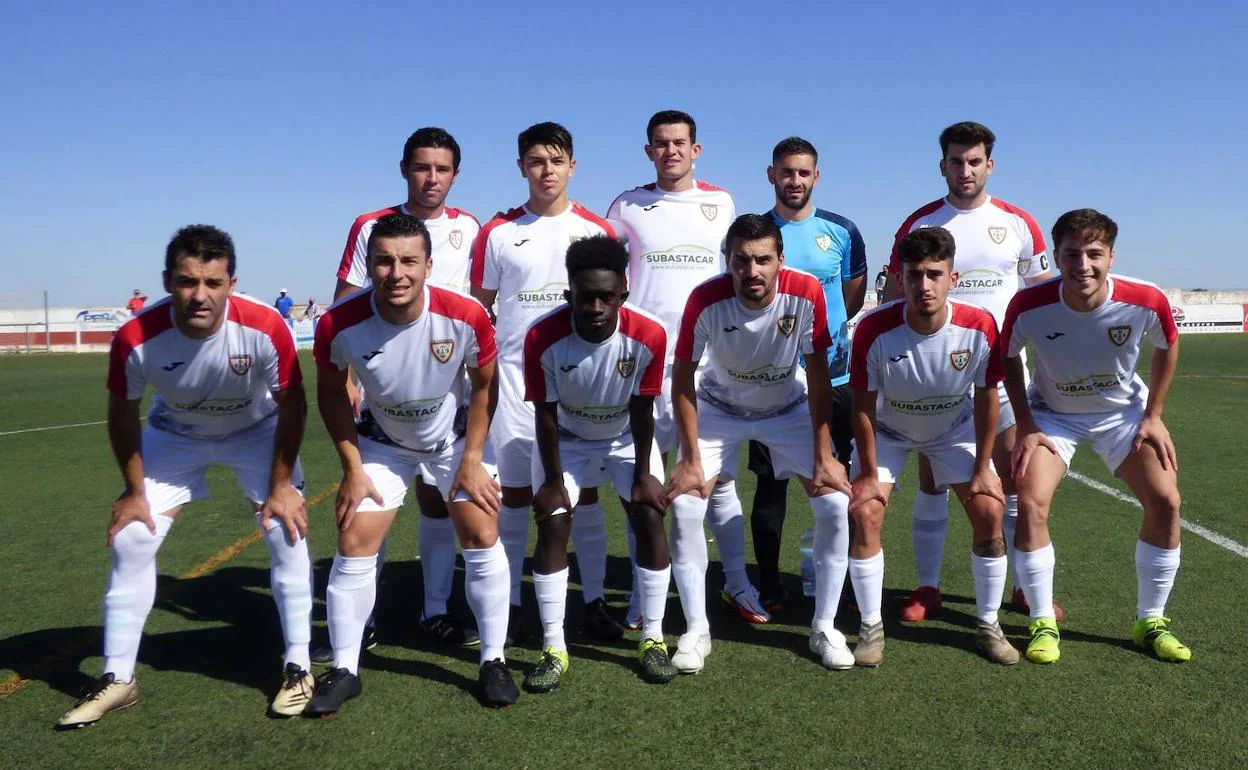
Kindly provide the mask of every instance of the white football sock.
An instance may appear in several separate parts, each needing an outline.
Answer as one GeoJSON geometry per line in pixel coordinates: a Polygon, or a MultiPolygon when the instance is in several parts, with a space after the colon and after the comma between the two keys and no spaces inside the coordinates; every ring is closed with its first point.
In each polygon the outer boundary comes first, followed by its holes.
{"type": "Polygon", "coordinates": [[[664,640],[662,626],[672,570],[670,566],[659,570],[652,570],[641,567],[638,568],[639,578],[637,589],[640,594],[640,605],[644,618],[641,639],[649,639],[664,640]]]}
{"type": "Polygon", "coordinates": [[[862,626],[870,626],[882,621],[882,593],[884,574],[884,557],[882,550],[875,555],[864,559],[849,558],[849,574],[860,613],[862,626]]]}
{"type": "Polygon", "coordinates": [[[375,602],[377,585],[375,572],[378,556],[348,557],[336,553],[326,590],[327,614],[330,640],[334,651],[333,668],[344,668],[353,674],[358,674],[363,632],[375,602]]]}
{"type": "Polygon", "coordinates": [[[104,601],[104,673],[113,673],[116,681],[127,682],[132,681],[143,628],[154,602],[156,587],[156,553],[173,523],[173,518],[155,514],[156,535],[152,534],[143,522],[131,522],[114,537],[112,548],[113,564],[104,601]]]}
{"type": "Polygon", "coordinates": [[[571,527],[571,539],[575,552],[582,592],[585,603],[604,598],[604,589],[607,561],[607,537],[604,512],[601,503],[576,506],[571,527]]]}
{"type": "Polygon", "coordinates": [[[296,663],[304,672],[311,669],[309,646],[311,635],[311,617],[313,605],[312,586],[312,569],[306,537],[301,537],[293,546],[288,542],[286,527],[274,517],[270,522],[271,527],[263,534],[271,559],[270,578],[271,590],[277,607],[286,647],[283,664],[296,663]]]}
{"type": "Polygon", "coordinates": [[[706,612],[706,574],[709,561],[706,538],[703,529],[708,504],[706,500],[685,493],[674,500],[670,534],[671,550],[671,571],[677,587],[686,621],[687,631],[709,633],[709,623],[706,612]]]}
{"type": "Polygon", "coordinates": [[[1008,568],[1007,557],[986,557],[971,553],[971,564],[975,587],[977,614],[978,619],[986,623],[995,623],[998,619],[998,613],[1004,592],[1008,568]]]}
{"type": "Polygon", "coordinates": [[[510,603],[518,607],[521,603],[521,584],[529,531],[530,508],[503,506],[499,514],[499,535],[505,549],[510,572],[510,603]]]}
{"type": "MultiPolygon", "coordinates": [[[[1006,496],[1006,502],[1002,524],[1003,530],[1003,535],[1007,549],[1007,556],[1011,568],[1017,567],[1015,541],[1019,507],[1017,494],[1006,496]]],[[[1015,578],[1014,584],[1019,586],[1019,581],[1015,578]]]]}
{"type": "Polygon", "coordinates": [[[448,613],[447,604],[451,595],[454,572],[456,544],[456,535],[451,518],[434,518],[420,515],[418,545],[424,589],[424,600],[422,620],[448,613]]]}
{"type": "Polygon", "coordinates": [[[939,587],[944,545],[946,539],[948,524],[948,491],[930,495],[919,490],[916,495],[912,511],[912,538],[919,586],[939,587]]]}
{"type": "Polygon", "coordinates": [[[721,480],[714,485],[708,502],[707,521],[716,541],[725,577],[725,588],[730,595],[735,595],[749,588],[750,584],[746,571],[746,553],[745,518],[734,480],[721,480]]]}
{"type": "Polygon", "coordinates": [[[1029,605],[1031,619],[1046,618],[1056,618],[1052,605],[1055,551],[1051,543],[1035,551],[1017,550],[1015,572],[1029,605]]]}
{"type": "Polygon", "coordinates": [[[567,648],[564,633],[564,625],[569,577],[569,568],[565,568],[554,573],[542,574],[535,570],[532,574],[543,631],[543,647],[566,652],[567,648]]]}
{"type": "Polygon", "coordinates": [[[810,505],[814,518],[813,558],[815,570],[815,584],[816,600],[812,628],[818,630],[833,623],[837,612],[848,565],[849,529],[848,515],[849,497],[841,491],[810,498],[810,505]]]}
{"type": "Polygon", "coordinates": [[[504,650],[509,619],[509,572],[506,552],[501,542],[496,542],[492,547],[480,549],[462,549],[466,571],[465,582],[465,592],[468,603],[474,614],[479,632],[480,644],[480,664],[505,657],[504,650]]]}
{"type": "Polygon", "coordinates": [[[1137,597],[1137,618],[1164,617],[1166,604],[1180,565],[1180,548],[1165,549],[1137,540],[1135,551],[1138,590],[1137,597]]]}

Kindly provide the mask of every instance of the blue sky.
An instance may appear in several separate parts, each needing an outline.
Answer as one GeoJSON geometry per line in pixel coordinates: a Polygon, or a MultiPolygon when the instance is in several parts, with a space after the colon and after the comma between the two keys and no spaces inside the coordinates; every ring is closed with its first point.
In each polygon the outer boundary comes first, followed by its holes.
{"type": "Polygon", "coordinates": [[[385,3],[37,3],[6,3],[1,31],[0,254],[7,280],[0,288],[0,307],[33,306],[46,287],[54,305],[120,304],[136,285],[157,296],[164,243],[180,224],[208,221],[232,232],[239,250],[240,288],[266,298],[285,285],[297,299],[328,297],[348,228],[355,215],[404,199],[397,163],[405,137],[420,125],[443,125],[462,144],[465,161],[450,202],[482,218],[522,202],[527,191],[514,164],[517,131],[541,119],[561,121],[574,133],[578,163],[572,197],[602,213],[617,193],[654,178],[642,151],[645,121],[658,108],[681,108],[695,115],[704,149],[697,176],[733,191],[740,211],[765,210],[772,202],[764,171],[774,142],[794,133],[818,146],[823,177],[815,201],[856,221],[866,240],[872,274],[886,259],[893,231],[912,209],[943,194],[936,135],[948,123],[973,118],[999,134],[989,192],[1031,211],[1046,233],[1060,212],[1085,205],[1102,209],[1120,223],[1118,271],[1167,286],[1248,289],[1245,126],[1248,122],[1247,12],[1240,3],[1102,3],[812,3],[385,3]]]}

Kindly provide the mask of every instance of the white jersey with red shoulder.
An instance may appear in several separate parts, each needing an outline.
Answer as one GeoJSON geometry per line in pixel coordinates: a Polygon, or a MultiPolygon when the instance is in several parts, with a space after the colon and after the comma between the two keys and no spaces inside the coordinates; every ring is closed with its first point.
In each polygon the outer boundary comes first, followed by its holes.
{"type": "Polygon", "coordinates": [[[698,284],[725,271],[723,244],[728,229],[736,216],[735,204],[730,192],[704,182],[695,182],[691,189],[677,192],[663,191],[655,182],[621,193],[610,206],[607,219],[627,241],[630,254],[629,283],[629,302],[659,318],[669,332],[669,350],[667,355],[670,360],[685,303],[690,293],[698,284]]]}
{"type": "Polygon", "coordinates": [[[1104,413],[1147,404],[1148,388],[1135,369],[1145,337],[1156,347],[1166,349],[1177,342],[1178,332],[1168,299],[1158,287],[1150,283],[1118,275],[1110,275],[1108,300],[1092,311],[1080,312],[1067,307],[1062,295],[1062,280],[1060,276],[1020,291],[1009,307],[1002,332],[1003,356],[1019,356],[1025,345],[1030,345],[1034,354],[1035,370],[1029,390],[1029,402],[1034,406],[1062,413],[1104,413]]]}
{"type": "Polygon", "coordinates": [[[417,320],[402,326],[389,323],[378,314],[373,289],[354,293],[332,306],[319,320],[315,331],[314,358],[319,366],[341,371],[351,367],[364,387],[366,409],[371,416],[369,437],[423,452],[437,446],[452,435],[455,413],[464,394],[460,385],[464,367],[479,368],[495,360],[497,352],[493,328],[482,305],[469,295],[425,284],[425,308],[417,320]]]}
{"type": "Polygon", "coordinates": [[[857,390],[878,393],[876,424],[880,432],[921,445],[962,429],[973,417],[973,387],[995,388],[1002,378],[998,347],[998,328],[990,312],[976,306],[949,301],[947,322],[933,334],[920,334],[906,322],[906,300],[894,300],[871,311],[860,320],[856,328],[850,368],[850,386],[857,390]]]}
{"type": "Polygon", "coordinates": [[[629,404],[632,396],[659,396],[662,390],[666,336],[662,324],[653,316],[626,306],[620,308],[616,332],[600,343],[589,342],[576,333],[571,308],[566,305],[543,316],[529,328],[524,345],[525,400],[537,403],[558,402],[558,422],[560,429],[580,439],[597,440],[616,438],[630,430],[629,404]]]}
{"type": "MultiPolygon", "coordinates": [[[[428,280],[432,285],[464,292],[468,291],[469,259],[471,246],[480,230],[480,224],[471,214],[460,209],[446,207],[438,218],[422,220],[429,230],[431,243],[432,272],[428,280]]],[[[364,288],[371,285],[367,267],[367,243],[376,221],[386,215],[409,212],[404,203],[364,214],[356,218],[349,232],[337,275],[340,280],[357,287],[364,288]]]]}
{"type": "Polygon", "coordinates": [[[992,313],[999,327],[1003,324],[1006,308],[1019,287],[1019,278],[1032,278],[1045,274],[1049,267],[1043,233],[1032,216],[1022,209],[990,196],[985,203],[973,209],[963,210],[955,207],[945,198],[929,203],[911,214],[897,231],[889,266],[890,272],[899,275],[901,267],[895,243],[914,230],[926,227],[942,227],[950,232],[955,242],[954,270],[959,273],[959,282],[948,295],[951,299],[985,308],[992,313]]]}
{"type": "Polygon", "coordinates": [[[562,293],[567,289],[566,251],[573,241],[602,234],[615,237],[615,230],[603,219],[574,201],[563,213],[551,216],[538,216],[522,206],[496,216],[483,227],[472,247],[471,284],[496,293],[496,323],[501,360],[505,364],[518,368],[522,367],[524,337],[529,327],[536,319],[566,302],[562,293]]]}
{"type": "Polygon", "coordinates": [[[698,397],[731,413],[746,416],[763,416],[777,413],[806,399],[805,377],[798,374],[800,357],[817,353],[823,356],[832,345],[822,287],[815,276],[783,266],[776,276],[776,296],[767,307],[755,310],[744,307],[735,294],[732,277],[729,273],[708,280],[695,288],[689,299],[682,318],[674,355],[678,360],[697,363],[706,352],[708,360],[698,386],[698,397]]]}
{"type": "Polygon", "coordinates": [[[149,414],[149,423],[153,428],[193,438],[221,438],[253,426],[276,413],[277,405],[271,393],[301,386],[302,376],[291,329],[273,307],[234,293],[227,300],[223,326],[209,338],[195,339],[183,335],[174,324],[172,303],[168,297],[148,307],[121,326],[111,342],[107,387],[116,397],[138,401],[149,383],[157,393],[149,414]]]}

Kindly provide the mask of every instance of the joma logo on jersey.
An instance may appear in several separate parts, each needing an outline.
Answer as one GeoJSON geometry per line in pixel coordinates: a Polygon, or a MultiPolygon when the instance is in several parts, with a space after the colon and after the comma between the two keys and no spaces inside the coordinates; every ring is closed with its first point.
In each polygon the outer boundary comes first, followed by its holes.
{"type": "Polygon", "coordinates": [[[1108,328],[1108,335],[1111,342],[1115,345],[1120,347],[1124,345],[1129,338],[1131,333],[1131,326],[1125,325],[1123,326],[1116,326],[1108,328]]]}
{"type": "Polygon", "coordinates": [[[439,363],[445,364],[450,360],[455,348],[454,340],[449,339],[443,340],[435,340],[430,342],[430,349],[433,356],[439,363]]]}
{"type": "Polygon", "coordinates": [[[616,367],[617,373],[623,378],[627,378],[633,374],[636,368],[636,356],[621,357],[617,362],[616,367]]]}
{"type": "Polygon", "coordinates": [[[832,244],[832,237],[826,234],[815,237],[815,243],[821,251],[827,252],[830,248],[832,244]]]}
{"type": "Polygon", "coordinates": [[[229,364],[232,371],[236,374],[241,376],[246,374],[249,370],[252,363],[252,356],[245,354],[239,355],[231,355],[229,358],[229,364]]]}
{"type": "Polygon", "coordinates": [[[792,335],[796,322],[796,315],[783,315],[777,321],[777,327],[781,334],[787,338],[792,335]]]}
{"type": "Polygon", "coordinates": [[[448,235],[448,241],[452,248],[457,250],[461,248],[463,241],[463,232],[458,229],[454,229],[448,235]]]}
{"type": "Polygon", "coordinates": [[[718,205],[714,204],[708,204],[704,203],[700,205],[700,209],[705,218],[709,221],[715,221],[718,215],[718,205]]]}
{"type": "Polygon", "coordinates": [[[1006,238],[1007,230],[1005,227],[996,226],[987,228],[989,237],[994,243],[999,245],[1003,243],[1006,238]]]}
{"type": "Polygon", "coordinates": [[[950,361],[955,370],[960,371],[964,370],[970,361],[971,353],[970,349],[961,349],[950,353],[950,361]]]}

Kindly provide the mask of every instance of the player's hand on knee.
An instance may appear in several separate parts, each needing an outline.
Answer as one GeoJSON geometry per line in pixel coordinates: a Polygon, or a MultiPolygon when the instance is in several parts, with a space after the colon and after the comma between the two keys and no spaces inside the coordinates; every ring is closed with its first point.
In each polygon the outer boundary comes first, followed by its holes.
{"type": "Polygon", "coordinates": [[[573,507],[567,490],[561,480],[547,481],[535,491],[533,498],[533,506],[536,521],[542,522],[556,515],[567,514],[571,512],[573,507]]]}
{"type": "Polygon", "coordinates": [[[838,461],[830,457],[817,463],[810,481],[815,489],[824,488],[842,492],[848,495],[852,492],[852,486],[848,479],[844,466],[838,461]]]}
{"type": "Polygon", "coordinates": [[[682,459],[675,464],[667,490],[666,503],[671,504],[679,495],[690,494],[704,498],[706,497],[706,481],[700,463],[695,463],[682,459]]]}
{"type": "Polygon", "coordinates": [[[119,532],[131,523],[137,521],[143,523],[152,534],[156,535],[156,526],[145,496],[141,493],[123,493],[114,503],[112,507],[112,517],[107,533],[107,545],[111,547],[116,536],[119,532]]]}
{"type": "Polygon", "coordinates": [[[984,495],[998,501],[1003,505],[1005,504],[1005,496],[1000,479],[989,467],[976,472],[972,477],[968,489],[967,498],[963,501],[964,505],[977,495],[984,495]]]}
{"type": "Polygon", "coordinates": [[[882,505],[886,505],[886,499],[877,477],[873,475],[860,474],[852,481],[850,496],[850,510],[857,510],[873,501],[877,501],[882,505]]]}
{"type": "Polygon", "coordinates": [[[1133,453],[1138,451],[1146,444],[1152,446],[1158,457],[1163,469],[1173,469],[1177,472],[1177,454],[1170,433],[1160,417],[1146,417],[1140,424],[1133,445],[1133,453]]]}
{"type": "Polygon", "coordinates": [[[483,510],[496,516],[501,509],[501,497],[502,489],[500,483],[488,473],[480,462],[462,462],[458,470],[449,490],[448,498],[453,501],[461,491],[465,493],[483,510]]]}
{"type": "Polygon", "coordinates": [[[1011,458],[1011,475],[1016,480],[1023,478],[1034,452],[1041,448],[1047,449],[1056,456],[1060,456],[1057,447],[1048,436],[1038,430],[1019,434],[1011,458]]]}
{"type": "Polygon", "coordinates": [[[335,515],[339,530],[344,531],[348,530],[356,515],[358,507],[365,499],[371,499],[379,506],[384,505],[384,499],[379,493],[367,475],[362,470],[345,474],[337,492],[335,510],[335,515]]]}
{"type": "Polygon", "coordinates": [[[291,484],[287,484],[270,492],[260,511],[260,524],[267,533],[270,520],[275,517],[281,521],[286,530],[288,542],[292,545],[296,544],[300,538],[306,537],[308,526],[306,503],[302,495],[291,484]]]}
{"type": "Polygon", "coordinates": [[[631,503],[653,507],[661,515],[665,512],[667,505],[667,493],[662,484],[653,474],[647,473],[635,474],[631,495],[631,503]]]}

